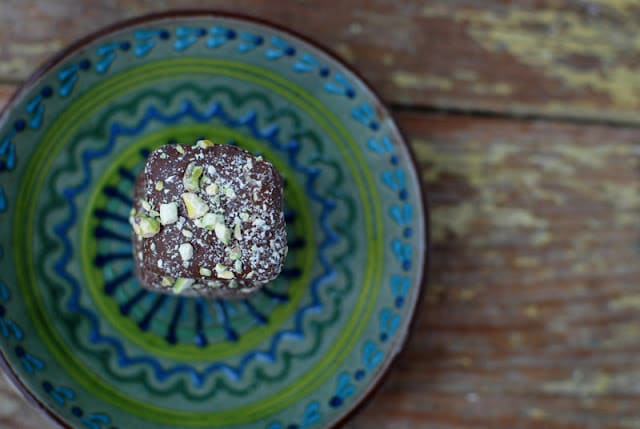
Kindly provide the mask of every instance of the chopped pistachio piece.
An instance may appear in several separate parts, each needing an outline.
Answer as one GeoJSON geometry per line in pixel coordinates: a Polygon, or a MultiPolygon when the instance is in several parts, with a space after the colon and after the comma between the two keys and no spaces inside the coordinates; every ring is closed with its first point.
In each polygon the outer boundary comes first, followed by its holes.
{"type": "Polygon", "coordinates": [[[162,279],[161,285],[165,287],[168,287],[173,285],[175,281],[173,278],[167,276],[163,276],[162,279]]]}
{"type": "Polygon", "coordinates": [[[210,276],[212,275],[212,271],[210,269],[203,267],[202,266],[199,270],[200,275],[205,276],[210,276]]]}
{"type": "Polygon", "coordinates": [[[196,145],[200,148],[205,148],[209,147],[214,146],[214,143],[209,140],[198,140],[196,143],[196,145]]]}
{"type": "Polygon", "coordinates": [[[254,277],[255,273],[254,271],[250,271],[245,277],[246,279],[250,279],[254,277]]]}
{"type": "Polygon", "coordinates": [[[214,195],[218,193],[219,191],[219,186],[216,182],[212,183],[205,188],[205,192],[209,195],[214,195]]]}
{"type": "Polygon", "coordinates": [[[195,282],[195,279],[179,278],[175,281],[173,288],[173,292],[177,294],[178,294],[192,286],[195,282]]]}
{"type": "Polygon", "coordinates": [[[149,238],[155,236],[160,230],[160,223],[158,220],[142,214],[135,215],[133,218],[132,226],[136,234],[144,238],[149,238]]]}
{"type": "Polygon", "coordinates": [[[193,233],[190,231],[186,229],[182,229],[181,231],[182,235],[186,237],[187,238],[191,238],[193,237],[193,233]]]}
{"type": "Polygon", "coordinates": [[[219,222],[214,225],[214,231],[217,238],[225,245],[229,243],[231,236],[231,230],[224,223],[220,222],[219,222]]]}
{"type": "Polygon", "coordinates": [[[193,246],[189,243],[181,243],[179,247],[179,253],[183,261],[187,261],[191,259],[193,256],[194,251],[193,246]]]}
{"type": "Polygon", "coordinates": [[[164,182],[162,181],[157,181],[155,184],[155,189],[159,191],[163,190],[164,188],[164,182]]]}
{"type": "Polygon", "coordinates": [[[243,265],[241,260],[239,259],[235,261],[234,266],[234,270],[238,273],[242,272],[243,270],[243,265]]]}
{"type": "Polygon", "coordinates": [[[228,287],[234,289],[238,287],[238,281],[234,279],[229,282],[228,287]]]}
{"type": "Polygon", "coordinates": [[[161,225],[167,225],[175,223],[178,219],[178,207],[176,202],[170,202],[172,203],[160,204],[160,210],[159,214],[160,218],[161,225]]]}
{"type": "Polygon", "coordinates": [[[183,184],[186,190],[194,192],[199,190],[199,179],[205,169],[201,166],[197,165],[193,162],[187,165],[183,178],[183,184]]]}
{"type": "Polygon", "coordinates": [[[215,268],[217,276],[220,278],[225,279],[233,279],[235,276],[233,272],[229,270],[228,271],[228,267],[222,264],[217,264],[215,268]]]}
{"type": "Polygon", "coordinates": [[[161,152],[163,153],[159,153],[161,154],[159,155],[161,159],[166,159],[168,158],[168,154],[164,152],[161,152]]]}
{"type": "Polygon", "coordinates": [[[196,219],[201,217],[205,215],[209,210],[208,205],[197,195],[194,193],[189,192],[181,194],[181,197],[187,209],[187,216],[192,219],[196,219]]]}
{"type": "Polygon", "coordinates": [[[214,230],[216,224],[224,224],[224,216],[221,214],[207,213],[201,218],[194,221],[197,227],[204,228],[211,230],[214,230]]]}
{"type": "Polygon", "coordinates": [[[236,225],[237,226],[233,227],[233,237],[237,240],[239,241],[242,240],[242,228],[239,223],[236,223],[236,225]]]}
{"type": "Polygon", "coordinates": [[[232,271],[224,271],[218,274],[219,279],[220,278],[225,279],[232,279],[236,276],[235,275],[232,271]]]}
{"type": "Polygon", "coordinates": [[[228,187],[224,188],[223,187],[223,192],[228,198],[232,199],[236,198],[236,194],[234,190],[232,188],[228,187]]]}
{"type": "Polygon", "coordinates": [[[235,261],[241,258],[242,257],[242,253],[240,248],[238,247],[240,246],[235,246],[231,248],[229,254],[229,258],[233,261],[235,261]]]}
{"type": "Polygon", "coordinates": [[[144,210],[149,211],[152,209],[151,206],[151,205],[147,200],[143,199],[139,201],[140,202],[144,210]]]}
{"type": "Polygon", "coordinates": [[[240,219],[243,221],[248,221],[249,217],[249,214],[245,212],[244,212],[240,214],[240,219]]]}
{"type": "Polygon", "coordinates": [[[176,149],[179,153],[184,154],[185,152],[184,148],[180,145],[178,145],[177,144],[176,149]]]}

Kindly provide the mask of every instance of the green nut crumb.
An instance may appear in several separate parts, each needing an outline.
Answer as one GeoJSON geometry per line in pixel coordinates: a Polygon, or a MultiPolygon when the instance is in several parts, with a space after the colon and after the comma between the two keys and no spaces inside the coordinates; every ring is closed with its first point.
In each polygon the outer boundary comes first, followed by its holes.
{"type": "Polygon", "coordinates": [[[242,255],[241,249],[237,246],[233,246],[229,251],[229,258],[233,261],[235,261],[241,259],[242,255]]]}
{"type": "Polygon", "coordinates": [[[228,269],[228,267],[222,264],[217,264],[215,268],[217,277],[223,279],[232,279],[236,276],[233,272],[228,269]]]}
{"type": "Polygon", "coordinates": [[[172,203],[161,204],[159,213],[160,221],[162,225],[168,225],[177,222],[178,218],[178,205],[174,202],[170,202],[172,203]]]}
{"type": "Polygon", "coordinates": [[[178,278],[175,282],[173,286],[173,293],[178,294],[192,286],[195,282],[195,280],[193,279],[182,278],[178,278]]]}
{"type": "Polygon", "coordinates": [[[199,140],[196,142],[196,146],[200,148],[205,148],[209,147],[214,146],[214,143],[209,140],[199,140]]]}
{"type": "Polygon", "coordinates": [[[209,195],[216,195],[219,191],[219,186],[216,182],[212,183],[205,188],[205,192],[209,195]]]}
{"type": "Polygon", "coordinates": [[[207,213],[201,218],[194,221],[197,227],[206,229],[210,230],[214,230],[216,224],[220,223],[224,224],[224,217],[222,214],[212,213],[207,213]]]}
{"type": "Polygon", "coordinates": [[[234,190],[230,187],[227,187],[223,189],[223,191],[224,195],[229,198],[232,199],[236,198],[236,194],[234,190]]]}
{"type": "Polygon", "coordinates": [[[194,193],[189,192],[181,194],[181,197],[186,207],[187,211],[187,216],[192,219],[200,218],[206,214],[209,210],[208,205],[197,195],[194,193]]]}
{"type": "Polygon", "coordinates": [[[231,230],[224,223],[220,222],[214,225],[214,231],[217,238],[225,245],[229,243],[231,236],[231,230]]]}
{"type": "Polygon", "coordinates": [[[192,259],[194,252],[193,246],[189,243],[183,243],[179,246],[178,250],[182,260],[185,261],[192,259]]]}
{"type": "Polygon", "coordinates": [[[184,174],[183,179],[183,185],[187,191],[195,192],[199,190],[199,180],[204,170],[204,168],[192,162],[187,167],[184,174]]]}
{"type": "Polygon", "coordinates": [[[155,236],[160,230],[160,223],[158,220],[142,214],[135,215],[133,218],[132,226],[136,234],[144,238],[149,238],[155,236]]]}

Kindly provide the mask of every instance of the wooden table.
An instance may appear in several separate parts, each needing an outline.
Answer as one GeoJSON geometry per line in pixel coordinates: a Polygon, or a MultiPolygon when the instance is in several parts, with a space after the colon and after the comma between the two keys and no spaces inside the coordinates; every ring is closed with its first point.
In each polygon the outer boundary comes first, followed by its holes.
{"type": "MultiPolygon", "coordinates": [[[[524,0],[516,4],[496,0],[378,1],[297,1],[57,0],[2,0],[0,7],[0,104],[50,54],[96,27],[125,18],[176,6],[209,7],[251,14],[284,24],[319,41],[341,55],[381,91],[415,150],[432,207],[433,259],[431,282],[414,336],[381,391],[348,426],[355,428],[423,428],[438,429],[487,428],[640,428],[640,128],[640,3],[632,0],[524,0]]],[[[3,383],[0,387],[0,427],[25,429],[50,427],[3,383]]]]}

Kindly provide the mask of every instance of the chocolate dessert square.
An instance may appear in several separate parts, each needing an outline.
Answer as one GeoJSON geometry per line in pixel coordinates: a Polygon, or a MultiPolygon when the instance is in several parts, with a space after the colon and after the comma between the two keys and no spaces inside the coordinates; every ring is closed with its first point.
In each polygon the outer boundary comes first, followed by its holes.
{"type": "Polygon", "coordinates": [[[283,180],[272,164],[240,148],[230,145],[215,144],[201,139],[194,147],[176,144],[162,146],[150,154],[143,169],[136,180],[134,202],[130,218],[133,229],[133,243],[136,274],[145,288],[161,292],[197,296],[231,298],[245,296],[277,277],[283,266],[287,251],[285,222],[283,212],[283,180]]]}

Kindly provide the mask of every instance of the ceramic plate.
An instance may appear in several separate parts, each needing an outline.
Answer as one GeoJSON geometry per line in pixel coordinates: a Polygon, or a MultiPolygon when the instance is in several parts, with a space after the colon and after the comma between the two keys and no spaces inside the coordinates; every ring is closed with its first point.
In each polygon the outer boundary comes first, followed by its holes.
{"type": "Polygon", "coordinates": [[[426,251],[425,213],[420,186],[411,156],[389,113],[359,77],[318,47],[282,29],[240,17],[194,12],[156,16],[130,21],[89,37],[55,58],[16,95],[0,118],[0,343],[5,365],[13,381],[48,415],[66,426],[94,429],[232,428],[288,429],[332,426],[345,417],[375,386],[403,344],[420,294],[426,251]],[[278,279],[245,301],[190,299],[152,293],[141,289],[133,273],[128,217],[133,181],[150,150],[169,142],[192,143],[203,137],[222,143],[239,145],[272,161],[286,179],[285,198],[290,252],[283,272],[278,279]]]}

